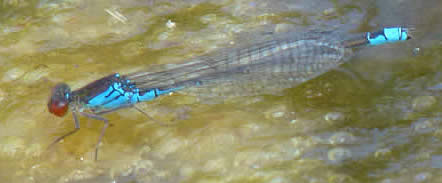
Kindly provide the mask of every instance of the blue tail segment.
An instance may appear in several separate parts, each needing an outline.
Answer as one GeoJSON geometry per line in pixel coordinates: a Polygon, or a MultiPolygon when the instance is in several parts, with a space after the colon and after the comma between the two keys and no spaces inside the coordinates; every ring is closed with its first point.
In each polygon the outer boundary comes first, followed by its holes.
{"type": "Polygon", "coordinates": [[[108,110],[114,109],[118,108],[122,106],[129,106],[135,104],[139,102],[149,101],[161,95],[169,93],[181,89],[179,88],[165,89],[155,88],[149,89],[145,89],[141,90],[135,86],[135,84],[121,76],[117,73],[103,78],[92,83],[80,89],[73,92],[73,95],[79,96],[83,103],[89,108],[95,111],[108,110]]]}
{"type": "Polygon", "coordinates": [[[384,28],[383,30],[377,32],[367,33],[366,37],[370,45],[378,45],[382,44],[395,42],[399,41],[403,41],[409,39],[409,33],[407,28],[397,27],[392,27],[388,28],[384,28]]]}

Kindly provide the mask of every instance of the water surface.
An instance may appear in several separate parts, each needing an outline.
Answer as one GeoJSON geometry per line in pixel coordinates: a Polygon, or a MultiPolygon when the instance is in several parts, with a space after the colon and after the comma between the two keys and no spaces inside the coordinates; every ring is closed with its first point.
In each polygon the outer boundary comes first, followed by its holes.
{"type": "Polygon", "coordinates": [[[342,0],[222,1],[165,1],[142,0],[138,1],[36,0],[4,0],[0,10],[0,115],[0,178],[5,182],[283,182],[437,182],[442,180],[442,118],[441,107],[442,79],[441,66],[442,4],[439,0],[416,1],[408,0],[375,1],[342,0]],[[235,98],[220,101],[176,94],[138,105],[147,113],[167,125],[153,122],[135,110],[127,109],[104,116],[111,121],[100,150],[99,161],[93,161],[94,148],[103,123],[81,117],[81,130],[46,152],[47,146],[56,138],[74,128],[72,115],[59,118],[48,113],[46,104],[51,89],[57,82],[66,82],[74,89],[114,72],[127,73],[160,64],[178,63],[188,58],[238,43],[245,42],[270,32],[299,31],[313,28],[328,29],[340,28],[355,32],[371,31],[387,25],[407,25],[416,27],[415,39],[402,44],[396,44],[360,50],[350,63],[342,67],[355,74],[333,71],[298,87],[286,90],[282,96],[262,96],[235,98]]]}

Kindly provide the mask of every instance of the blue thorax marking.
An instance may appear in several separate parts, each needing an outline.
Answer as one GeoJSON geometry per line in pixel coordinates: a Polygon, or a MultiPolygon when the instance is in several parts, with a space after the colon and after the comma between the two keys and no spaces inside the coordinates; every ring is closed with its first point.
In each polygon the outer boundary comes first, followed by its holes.
{"type": "Polygon", "coordinates": [[[149,101],[161,95],[166,94],[180,89],[182,88],[161,89],[157,88],[147,89],[140,90],[135,84],[128,80],[121,78],[119,74],[114,74],[116,75],[106,77],[96,81],[97,85],[101,85],[105,84],[108,86],[93,86],[86,89],[102,88],[105,87],[103,91],[94,91],[96,92],[95,96],[88,96],[88,100],[84,102],[86,102],[86,107],[97,110],[102,109],[112,109],[127,105],[135,104],[139,102],[149,101]]]}
{"type": "Polygon", "coordinates": [[[367,35],[367,40],[369,41],[370,45],[376,45],[399,41],[407,40],[408,36],[408,30],[405,28],[397,27],[393,27],[391,28],[384,28],[383,31],[376,32],[372,33],[368,32],[367,35]]]}

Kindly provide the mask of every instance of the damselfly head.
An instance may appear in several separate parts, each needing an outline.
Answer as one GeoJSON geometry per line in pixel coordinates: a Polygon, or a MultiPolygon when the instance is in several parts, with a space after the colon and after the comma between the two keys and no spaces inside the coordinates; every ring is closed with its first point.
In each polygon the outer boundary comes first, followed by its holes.
{"type": "Polygon", "coordinates": [[[52,90],[51,95],[49,99],[48,106],[49,112],[55,115],[60,117],[64,116],[67,112],[69,108],[69,103],[71,92],[70,88],[67,84],[63,83],[58,83],[52,90]]]}

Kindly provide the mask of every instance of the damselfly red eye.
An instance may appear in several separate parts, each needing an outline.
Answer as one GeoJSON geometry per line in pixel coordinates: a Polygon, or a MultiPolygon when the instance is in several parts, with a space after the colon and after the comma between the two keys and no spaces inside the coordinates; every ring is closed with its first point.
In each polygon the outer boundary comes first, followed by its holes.
{"type": "Polygon", "coordinates": [[[50,96],[48,104],[48,108],[49,112],[55,115],[60,117],[64,116],[67,112],[69,108],[70,89],[68,85],[63,83],[60,83],[55,86],[52,90],[51,96],[50,96]]]}

